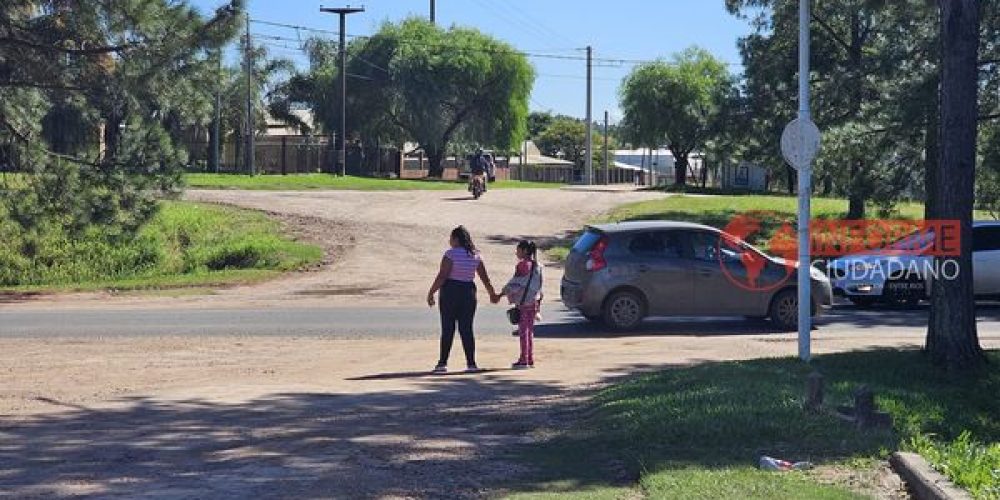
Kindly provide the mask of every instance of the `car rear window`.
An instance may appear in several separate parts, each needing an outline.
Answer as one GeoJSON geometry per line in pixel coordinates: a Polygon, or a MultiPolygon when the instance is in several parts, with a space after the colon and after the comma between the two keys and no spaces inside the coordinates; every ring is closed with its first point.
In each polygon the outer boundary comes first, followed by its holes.
{"type": "Polygon", "coordinates": [[[582,234],[572,248],[572,251],[580,253],[585,253],[591,250],[600,239],[602,235],[598,232],[589,230],[582,234]]]}

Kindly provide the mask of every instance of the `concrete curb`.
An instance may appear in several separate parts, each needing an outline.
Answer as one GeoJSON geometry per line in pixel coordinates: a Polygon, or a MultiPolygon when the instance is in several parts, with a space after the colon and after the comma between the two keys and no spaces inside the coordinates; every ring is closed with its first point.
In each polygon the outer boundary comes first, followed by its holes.
{"type": "Polygon", "coordinates": [[[972,500],[971,494],[956,486],[947,478],[932,468],[930,464],[920,455],[913,453],[896,452],[891,455],[889,462],[892,467],[903,479],[916,499],[921,500],[972,500]]]}

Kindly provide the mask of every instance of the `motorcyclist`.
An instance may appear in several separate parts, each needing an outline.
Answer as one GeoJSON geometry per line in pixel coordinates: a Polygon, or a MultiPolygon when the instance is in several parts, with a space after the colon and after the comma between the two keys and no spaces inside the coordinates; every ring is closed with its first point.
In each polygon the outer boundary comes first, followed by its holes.
{"type": "Polygon", "coordinates": [[[481,148],[477,150],[471,162],[470,171],[469,190],[472,191],[473,183],[477,181],[482,183],[484,193],[487,185],[486,178],[486,174],[488,170],[488,160],[481,148]]]}

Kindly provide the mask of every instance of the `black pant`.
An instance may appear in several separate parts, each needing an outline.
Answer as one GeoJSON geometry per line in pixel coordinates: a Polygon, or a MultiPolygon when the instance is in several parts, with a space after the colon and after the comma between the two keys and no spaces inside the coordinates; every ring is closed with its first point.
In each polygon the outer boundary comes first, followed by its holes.
{"type": "Polygon", "coordinates": [[[439,304],[440,308],[441,326],[440,353],[439,364],[446,365],[451,351],[457,324],[466,358],[467,366],[475,365],[475,342],[473,334],[473,323],[477,305],[475,283],[447,280],[441,290],[439,304]]]}

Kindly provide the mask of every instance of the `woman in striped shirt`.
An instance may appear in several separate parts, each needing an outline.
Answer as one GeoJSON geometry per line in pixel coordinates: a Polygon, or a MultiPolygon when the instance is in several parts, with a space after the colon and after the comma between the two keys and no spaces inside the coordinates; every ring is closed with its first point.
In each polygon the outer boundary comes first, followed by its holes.
{"type": "Polygon", "coordinates": [[[475,343],[473,333],[473,325],[477,304],[475,278],[477,274],[490,296],[491,302],[499,297],[491,283],[483,261],[468,232],[462,225],[451,231],[450,242],[451,248],[443,256],[438,274],[427,295],[427,302],[432,308],[435,304],[435,293],[440,292],[440,310],[441,324],[440,357],[433,373],[445,373],[457,326],[465,353],[468,372],[479,371],[475,360],[475,343]]]}

